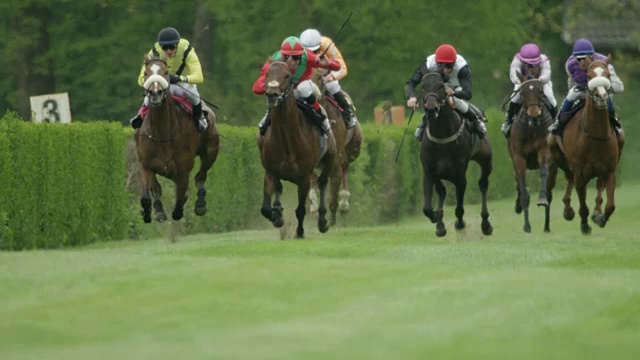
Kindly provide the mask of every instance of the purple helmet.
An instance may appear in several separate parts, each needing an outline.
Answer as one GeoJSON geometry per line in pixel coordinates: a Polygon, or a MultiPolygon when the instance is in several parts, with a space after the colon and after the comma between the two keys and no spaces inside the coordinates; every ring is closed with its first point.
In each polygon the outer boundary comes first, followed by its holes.
{"type": "Polygon", "coordinates": [[[524,63],[531,65],[539,65],[542,61],[540,48],[536,44],[532,43],[527,43],[521,47],[520,52],[516,56],[524,63]]]}
{"type": "Polygon", "coordinates": [[[572,51],[572,55],[591,55],[595,53],[595,52],[594,48],[592,44],[589,40],[582,38],[580,39],[579,39],[574,43],[572,51]]]}

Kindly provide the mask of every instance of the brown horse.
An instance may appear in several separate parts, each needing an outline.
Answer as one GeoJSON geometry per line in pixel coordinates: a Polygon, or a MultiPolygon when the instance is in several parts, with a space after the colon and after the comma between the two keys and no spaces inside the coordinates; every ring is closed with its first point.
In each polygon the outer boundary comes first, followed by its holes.
{"type": "Polygon", "coordinates": [[[440,237],[446,235],[446,230],[443,220],[443,209],[446,193],[442,180],[446,180],[454,184],[456,190],[455,229],[462,230],[466,225],[463,219],[464,213],[464,198],[467,182],[466,173],[470,159],[476,161],[481,169],[481,174],[478,184],[482,196],[481,227],[483,234],[490,235],[493,229],[489,221],[489,214],[487,206],[487,192],[489,184],[489,177],[492,171],[492,151],[490,143],[486,137],[480,138],[469,130],[462,115],[455,111],[447,100],[443,78],[440,73],[432,72],[424,75],[422,79],[421,99],[425,107],[427,123],[424,136],[422,137],[420,154],[423,172],[424,205],[423,212],[436,226],[436,235],[440,237]],[[432,209],[432,194],[434,186],[439,198],[437,210],[432,209]]]}
{"type": "MultiPolygon", "coordinates": [[[[347,178],[350,164],[359,157],[363,140],[363,133],[359,122],[352,129],[347,129],[345,120],[343,118],[341,110],[338,104],[324,88],[322,81],[322,75],[327,71],[324,69],[315,69],[311,80],[318,86],[318,93],[316,94],[321,104],[327,113],[335,139],[338,157],[342,170],[341,188],[339,192],[339,201],[338,208],[343,215],[347,213],[350,205],[349,202],[350,195],[347,178]]],[[[309,195],[311,213],[315,213],[318,209],[316,189],[317,178],[314,174],[309,195]]],[[[335,223],[335,218],[332,217],[331,224],[335,223]]]]}
{"type": "Polygon", "coordinates": [[[170,94],[169,89],[167,64],[164,58],[145,56],[145,67],[144,84],[146,95],[149,100],[149,112],[144,116],[142,126],[136,130],[136,148],[138,160],[141,166],[141,201],[143,218],[146,223],[151,222],[151,195],[157,221],[167,220],[161,199],[162,189],[156,177],[157,174],[172,180],[176,186],[176,200],[172,216],[175,221],[183,218],[183,207],[187,199],[186,192],[188,188],[189,175],[193,167],[196,154],[200,159],[200,168],[195,177],[195,183],[198,189],[195,211],[196,215],[203,216],[207,211],[205,199],[206,191],[204,186],[207,176],[207,172],[215,162],[219,149],[219,137],[214,112],[204,106],[210,126],[205,133],[200,134],[193,123],[191,115],[186,112],[170,94]]]}
{"type": "Polygon", "coordinates": [[[258,143],[262,165],[265,169],[263,204],[261,210],[262,215],[272,222],[275,227],[281,227],[284,223],[280,199],[283,189],[281,179],[298,185],[298,206],[295,211],[298,222],[296,233],[297,238],[304,238],[303,222],[306,212],[305,205],[311,182],[311,176],[317,166],[321,171],[318,181],[320,192],[320,200],[318,224],[319,231],[325,233],[329,227],[326,217],[325,192],[330,179],[332,194],[329,206],[333,219],[337,210],[337,196],[340,180],[340,167],[337,156],[335,139],[332,133],[323,136],[318,126],[306,119],[304,113],[299,109],[293,92],[292,73],[290,67],[283,61],[273,61],[266,72],[266,96],[272,122],[263,138],[258,136],[258,143]],[[275,198],[272,206],[271,201],[275,191],[275,198]]]}
{"type": "Polygon", "coordinates": [[[591,179],[596,178],[597,197],[592,219],[599,227],[604,227],[615,209],[616,168],[619,162],[624,142],[624,136],[617,137],[609,122],[608,105],[609,89],[611,85],[608,65],[610,61],[610,57],[604,62],[587,58],[584,65],[587,69],[588,83],[587,95],[584,107],[576,112],[565,126],[562,138],[549,134],[547,139],[554,160],[564,172],[567,182],[566,192],[563,198],[564,206],[563,216],[567,220],[572,220],[576,214],[570,204],[572,191],[574,183],[580,204],[579,212],[581,219],[581,230],[583,234],[591,234],[591,228],[588,222],[589,209],[586,204],[586,195],[587,185],[591,179]],[[603,201],[602,193],[606,187],[607,199],[604,214],[601,207],[603,201]]]}
{"type": "Polygon", "coordinates": [[[516,186],[517,196],[515,206],[515,212],[519,214],[524,211],[524,231],[530,234],[531,228],[529,217],[529,207],[530,197],[526,183],[526,171],[539,169],[541,184],[537,205],[545,208],[544,232],[550,232],[550,204],[553,197],[547,183],[549,176],[554,184],[557,173],[557,166],[553,163],[547,141],[548,128],[553,121],[552,115],[544,103],[544,94],[541,82],[536,78],[528,79],[518,73],[521,83],[518,93],[522,103],[522,108],[515,116],[510,136],[507,140],[507,145],[512,161],[517,187],[516,186]]]}

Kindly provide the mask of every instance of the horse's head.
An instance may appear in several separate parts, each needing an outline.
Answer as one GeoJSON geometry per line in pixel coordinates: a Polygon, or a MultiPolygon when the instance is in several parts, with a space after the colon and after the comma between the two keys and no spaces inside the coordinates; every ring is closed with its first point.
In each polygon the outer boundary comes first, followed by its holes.
{"type": "Polygon", "coordinates": [[[607,105],[609,94],[608,92],[611,88],[610,74],[609,72],[608,65],[611,60],[610,55],[605,61],[597,60],[592,60],[588,57],[585,58],[585,66],[587,67],[588,87],[588,93],[594,102],[596,108],[601,109],[607,108],[608,104],[607,105]]]}
{"type": "Polygon", "coordinates": [[[150,102],[150,106],[157,106],[161,104],[169,91],[168,70],[167,64],[165,59],[154,56],[145,55],[145,70],[143,87],[145,88],[145,92],[150,102]]]}
{"type": "Polygon", "coordinates": [[[431,72],[424,75],[421,81],[421,96],[420,96],[428,118],[433,119],[437,117],[441,107],[445,105],[447,97],[445,89],[445,84],[442,75],[437,72],[431,72]]]}
{"type": "Polygon", "coordinates": [[[266,73],[266,90],[265,94],[267,98],[267,104],[269,108],[273,108],[279,105],[283,100],[290,93],[293,86],[292,79],[292,72],[290,67],[287,63],[280,61],[274,61],[269,66],[266,73]]]}
{"type": "Polygon", "coordinates": [[[538,118],[542,113],[542,107],[544,94],[542,85],[538,78],[528,78],[518,73],[517,75],[521,82],[519,89],[520,97],[527,116],[531,118],[538,118]]]}

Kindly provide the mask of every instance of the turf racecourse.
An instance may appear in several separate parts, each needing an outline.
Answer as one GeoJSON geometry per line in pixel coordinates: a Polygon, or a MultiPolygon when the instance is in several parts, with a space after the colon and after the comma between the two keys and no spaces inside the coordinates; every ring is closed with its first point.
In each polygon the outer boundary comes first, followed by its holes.
{"type": "MultiPolygon", "coordinates": [[[[478,206],[467,206],[468,230],[457,234],[453,228],[453,208],[446,208],[447,237],[435,238],[435,226],[420,216],[396,224],[369,228],[336,227],[323,235],[315,231],[312,220],[307,222],[307,240],[281,240],[277,229],[182,237],[175,244],[166,239],[104,243],[70,250],[0,253],[0,359],[522,359],[637,359],[640,353],[640,227],[638,223],[640,185],[624,184],[617,192],[618,208],[605,229],[594,227],[591,236],[581,235],[578,221],[561,221],[560,193],[556,191],[551,235],[542,233],[542,209],[531,208],[533,234],[522,232],[522,217],[513,213],[513,200],[489,203],[495,235],[481,238],[478,206]]],[[[590,208],[594,194],[589,190],[590,208]]]]}

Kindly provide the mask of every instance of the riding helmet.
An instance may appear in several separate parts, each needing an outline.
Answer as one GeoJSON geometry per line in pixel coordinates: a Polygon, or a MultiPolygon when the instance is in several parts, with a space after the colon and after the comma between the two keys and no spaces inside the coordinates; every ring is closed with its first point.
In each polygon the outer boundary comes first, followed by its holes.
{"type": "Polygon", "coordinates": [[[303,31],[300,36],[300,40],[303,46],[313,51],[317,50],[320,46],[321,42],[321,35],[319,31],[315,29],[308,29],[303,31]]]}
{"type": "Polygon", "coordinates": [[[595,52],[594,48],[592,44],[589,40],[582,38],[580,39],[579,39],[574,43],[572,51],[572,55],[591,55],[595,53],[595,52]]]}
{"type": "Polygon", "coordinates": [[[540,48],[536,44],[532,43],[527,43],[521,47],[520,52],[516,56],[523,62],[530,65],[539,65],[542,61],[540,48]]]}
{"type": "Polygon", "coordinates": [[[454,63],[457,58],[457,53],[455,49],[452,45],[446,44],[441,44],[436,50],[435,55],[435,59],[437,63],[454,63]]]}
{"type": "Polygon", "coordinates": [[[180,35],[178,31],[174,28],[172,27],[168,27],[163,29],[158,33],[158,41],[159,45],[163,46],[166,45],[177,45],[180,39],[180,35]]]}
{"type": "Polygon", "coordinates": [[[305,49],[300,40],[300,39],[294,36],[290,36],[282,42],[280,50],[282,55],[290,55],[294,56],[303,54],[305,49]]]}

